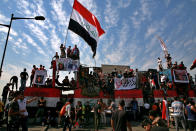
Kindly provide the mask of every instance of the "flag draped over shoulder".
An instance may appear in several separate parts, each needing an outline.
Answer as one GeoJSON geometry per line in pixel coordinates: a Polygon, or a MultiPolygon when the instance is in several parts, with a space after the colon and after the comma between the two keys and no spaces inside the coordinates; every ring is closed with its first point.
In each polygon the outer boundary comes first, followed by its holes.
{"type": "Polygon", "coordinates": [[[76,0],[74,2],[73,8],[73,12],[72,12],[69,24],[68,29],[72,30],[72,31],[82,37],[88,44],[91,48],[93,52],[93,58],[96,54],[97,43],[100,36],[105,33],[103,29],[101,27],[99,22],[95,16],[90,12],[81,4],[76,0]]]}

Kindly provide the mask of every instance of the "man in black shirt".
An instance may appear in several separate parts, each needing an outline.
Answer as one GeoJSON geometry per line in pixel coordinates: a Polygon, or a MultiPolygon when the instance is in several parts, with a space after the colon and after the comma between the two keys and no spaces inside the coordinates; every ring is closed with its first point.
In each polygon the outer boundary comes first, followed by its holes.
{"type": "MultiPolygon", "coordinates": [[[[40,97],[42,98],[38,100],[38,109],[36,113],[36,118],[38,118],[38,116],[41,120],[42,126],[44,123],[43,124],[44,120],[45,119],[43,119],[45,114],[46,100],[45,101],[44,97],[40,97]]],[[[35,118],[35,120],[36,120],[36,119],[35,118]]]]}
{"type": "Polygon", "coordinates": [[[119,103],[119,107],[117,111],[115,111],[112,115],[111,121],[111,125],[113,129],[113,131],[127,131],[127,126],[129,130],[130,131],[132,131],[132,128],[130,122],[128,120],[128,116],[127,118],[128,114],[127,116],[126,111],[124,111],[124,107],[125,103],[124,100],[121,100],[119,103]]]}
{"type": "Polygon", "coordinates": [[[26,68],[24,68],[24,71],[20,73],[21,81],[21,85],[20,90],[23,91],[24,91],[24,90],[26,86],[26,82],[28,78],[29,77],[27,71],[26,73],[26,68]]]}
{"type": "Polygon", "coordinates": [[[95,130],[98,131],[100,125],[101,113],[101,98],[100,101],[99,99],[97,103],[94,107],[94,118],[95,130]]]}
{"type": "Polygon", "coordinates": [[[12,76],[10,80],[10,82],[12,85],[12,92],[14,88],[14,84],[15,86],[17,91],[18,87],[18,77],[16,76],[12,76]]]}
{"type": "Polygon", "coordinates": [[[6,86],[4,86],[2,94],[2,100],[4,104],[5,105],[7,98],[8,93],[10,89],[9,86],[10,86],[7,82],[6,86]]]}

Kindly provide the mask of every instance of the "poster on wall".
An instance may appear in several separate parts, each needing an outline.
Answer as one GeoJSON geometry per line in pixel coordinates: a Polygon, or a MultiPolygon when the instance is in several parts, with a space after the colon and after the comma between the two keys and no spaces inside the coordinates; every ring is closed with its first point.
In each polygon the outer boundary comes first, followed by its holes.
{"type": "Polygon", "coordinates": [[[77,71],[79,67],[79,65],[80,65],[78,60],[74,60],[69,58],[61,58],[59,59],[58,59],[56,64],[57,66],[57,70],[62,71],[77,71]]]}
{"type": "Polygon", "coordinates": [[[171,69],[166,69],[161,72],[158,73],[161,74],[162,74],[166,76],[166,78],[170,81],[168,82],[172,82],[172,80],[171,69]]]}
{"type": "Polygon", "coordinates": [[[47,71],[45,70],[36,70],[35,73],[34,80],[34,84],[39,85],[45,85],[45,80],[47,76],[47,71]]]}
{"type": "Polygon", "coordinates": [[[189,81],[186,70],[177,70],[175,69],[173,70],[174,82],[183,83],[189,83],[189,81]]]}
{"type": "Polygon", "coordinates": [[[121,78],[123,79],[119,78],[115,78],[115,84],[114,82],[115,86],[115,90],[126,90],[135,89],[136,87],[136,77],[132,77],[130,78],[121,78]]]}

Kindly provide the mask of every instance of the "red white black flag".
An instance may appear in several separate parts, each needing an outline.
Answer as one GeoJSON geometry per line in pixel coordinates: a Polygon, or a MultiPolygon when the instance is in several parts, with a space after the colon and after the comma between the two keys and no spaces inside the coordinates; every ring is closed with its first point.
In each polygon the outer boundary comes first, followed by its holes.
{"type": "Polygon", "coordinates": [[[93,58],[96,54],[97,43],[100,36],[104,33],[105,33],[103,29],[101,27],[99,22],[95,16],[90,12],[81,4],[76,0],[74,2],[72,15],[70,20],[68,29],[72,30],[75,33],[82,37],[88,44],[91,48],[93,52],[93,58]]]}

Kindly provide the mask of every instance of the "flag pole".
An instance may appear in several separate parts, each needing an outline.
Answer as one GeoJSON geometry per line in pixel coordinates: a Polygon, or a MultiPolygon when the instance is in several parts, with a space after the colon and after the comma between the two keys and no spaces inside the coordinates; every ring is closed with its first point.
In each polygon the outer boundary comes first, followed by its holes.
{"type": "MultiPolygon", "coordinates": [[[[68,33],[69,28],[68,30],[69,25],[69,23],[67,29],[66,33],[64,45],[66,46],[66,42],[68,33]]],[[[70,14],[69,21],[70,21],[72,13],[73,13],[73,7],[75,0],[74,1],[72,7],[71,16],[70,14]]]]}

